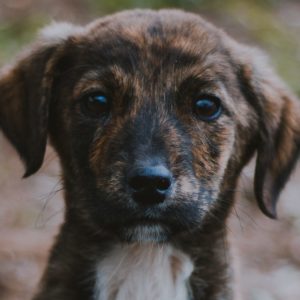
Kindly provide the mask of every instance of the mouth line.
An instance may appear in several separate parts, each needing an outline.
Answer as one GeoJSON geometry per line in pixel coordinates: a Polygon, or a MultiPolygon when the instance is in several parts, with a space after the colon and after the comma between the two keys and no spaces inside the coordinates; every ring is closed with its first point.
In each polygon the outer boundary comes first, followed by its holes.
{"type": "Polygon", "coordinates": [[[146,220],[138,220],[131,223],[122,228],[121,232],[121,236],[128,242],[157,242],[159,243],[168,241],[169,235],[169,230],[161,222],[157,222],[146,220]]]}
{"type": "Polygon", "coordinates": [[[139,219],[133,220],[125,224],[123,224],[127,227],[146,226],[144,227],[150,226],[148,227],[154,226],[158,226],[165,227],[166,225],[162,220],[158,219],[150,219],[143,218],[139,219]]]}

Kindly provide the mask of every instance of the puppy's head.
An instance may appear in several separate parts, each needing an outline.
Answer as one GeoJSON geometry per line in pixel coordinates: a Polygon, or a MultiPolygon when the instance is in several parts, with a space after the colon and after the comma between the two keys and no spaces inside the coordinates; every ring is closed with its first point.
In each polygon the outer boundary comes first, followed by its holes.
{"type": "Polygon", "coordinates": [[[299,149],[300,133],[300,114],[297,101],[269,69],[260,53],[236,43],[223,33],[197,16],[177,11],[133,11],[122,13],[101,19],[86,27],[80,28],[64,24],[57,24],[45,30],[40,40],[13,66],[3,71],[0,80],[0,126],[26,163],[26,177],[37,171],[42,162],[48,134],[59,155],[63,169],[67,206],[67,216],[96,230],[103,229],[125,240],[166,240],[177,234],[199,228],[204,224],[223,221],[228,214],[237,178],[242,168],[256,152],[255,191],[259,206],[266,215],[274,218],[276,201],[295,163],[299,149]]]}

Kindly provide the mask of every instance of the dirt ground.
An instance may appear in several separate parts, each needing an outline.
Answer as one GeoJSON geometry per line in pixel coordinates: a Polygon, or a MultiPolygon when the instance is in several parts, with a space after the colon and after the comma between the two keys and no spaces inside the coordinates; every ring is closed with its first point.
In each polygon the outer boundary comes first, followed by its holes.
{"type": "MultiPolygon", "coordinates": [[[[25,180],[21,179],[23,167],[14,151],[0,133],[0,300],[29,300],[37,285],[45,265],[48,253],[63,218],[64,208],[59,175],[60,173],[55,153],[49,147],[42,169],[35,175],[25,180]]],[[[240,299],[247,300],[300,300],[300,165],[298,166],[281,196],[278,207],[279,221],[270,220],[257,209],[252,190],[252,174],[254,162],[243,171],[237,193],[237,201],[228,225],[229,238],[232,251],[232,257],[235,267],[237,287],[240,291],[240,299]]],[[[80,22],[90,19],[93,13],[89,12],[83,2],[78,0],[74,1],[38,1],[32,0],[16,1],[6,1],[0,0],[0,42],[1,44],[1,25],[8,23],[19,22],[25,16],[37,15],[46,10],[53,19],[81,20],[80,22]]],[[[276,16],[289,22],[291,30],[288,34],[293,34],[295,40],[300,39],[300,3],[296,1],[287,1],[290,5],[283,5],[278,11],[276,16]]],[[[234,25],[226,13],[215,21],[220,24],[226,24],[234,36],[242,36],[243,40],[255,40],[261,45],[261,40],[255,38],[255,30],[247,35],[243,35],[243,30],[234,25]]],[[[0,61],[4,62],[8,55],[3,52],[0,44],[0,61]]],[[[207,10],[207,16],[211,19],[216,19],[216,15],[207,10]]],[[[300,62],[300,52],[298,57],[292,58],[300,62]]],[[[244,16],[239,16],[242,25],[244,16]]],[[[297,79],[292,85],[297,88],[297,79]]]]}

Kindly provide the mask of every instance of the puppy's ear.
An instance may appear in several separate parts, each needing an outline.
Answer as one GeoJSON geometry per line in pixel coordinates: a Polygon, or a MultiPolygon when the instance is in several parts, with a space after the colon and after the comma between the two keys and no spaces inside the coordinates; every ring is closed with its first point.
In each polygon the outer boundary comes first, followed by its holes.
{"type": "Polygon", "coordinates": [[[66,23],[58,23],[50,26],[42,31],[40,39],[12,66],[4,68],[0,74],[0,127],[6,136],[16,149],[25,164],[26,170],[24,177],[31,175],[39,169],[43,161],[47,138],[49,103],[51,94],[52,76],[55,59],[67,38],[73,33],[79,30],[78,28],[66,23]]]}
{"type": "Polygon", "coordinates": [[[256,50],[245,48],[242,50],[243,54],[239,56],[241,60],[239,66],[238,76],[241,88],[250,105],[254,107],[258,116],[258,127],[257,156],[254,183],[255,194],[260,208],[266,215],[272,218],[276,218],[276,203],[280,193],[288,179],[296,163],[300,150],[300,112],[299,101],[284,85],[269,66],[264,55],[256,50]]]}

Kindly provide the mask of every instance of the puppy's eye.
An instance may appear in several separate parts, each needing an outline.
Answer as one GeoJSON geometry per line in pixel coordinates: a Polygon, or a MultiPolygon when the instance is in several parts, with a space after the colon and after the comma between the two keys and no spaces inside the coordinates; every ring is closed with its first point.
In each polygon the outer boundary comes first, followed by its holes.
{"type": "Polygon", "coordinates": [[[215,120],[220,116],[222,112],[222,108],[220,99],[214,96],[203,96],[199,98],[194,102],[194,112],[197,116],[199,118],[204,121],[211,121],[215,120]]]}
{"type": "Polygon", "coordinates": [[[98,93],[93,93],[95,94],[90,94],[84,97],[83,98],[81,103],[83,112],[89,116],[94,118],[98,118],[104,116],[108,114],[110,110],[110,103],[108,99],[104,94],[98,93]]]}

